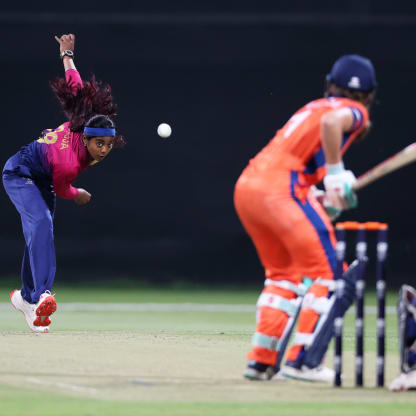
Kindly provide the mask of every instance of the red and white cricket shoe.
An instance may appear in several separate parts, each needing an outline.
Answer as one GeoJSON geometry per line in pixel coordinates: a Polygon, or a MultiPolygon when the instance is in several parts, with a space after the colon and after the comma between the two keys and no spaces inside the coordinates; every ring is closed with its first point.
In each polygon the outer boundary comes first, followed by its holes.
{"type": "Polygon", "coordinates": [[[22,298],[20,290],[14,290],[10,295],[11,302],[14,308],[22,312],[30,329],[34,332],[39,333],[45,333],[49,332],[49,326],[51,322],[49,317],[56,311],[57,307],[54,296],[49,291],[45,291],[40,297],[39,301],[35,304],[30,304],[22,298]]]}

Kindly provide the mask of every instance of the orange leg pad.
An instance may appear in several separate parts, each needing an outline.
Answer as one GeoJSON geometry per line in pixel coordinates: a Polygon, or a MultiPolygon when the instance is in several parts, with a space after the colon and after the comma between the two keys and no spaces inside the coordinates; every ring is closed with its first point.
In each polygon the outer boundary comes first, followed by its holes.
{"type": "Polygon", "coordinates": [[[285,329],[288,320],[288,316],[285,312],[275,309],[266,307],[262,307],[259,309],[258,322],[256,327],[256,331],[270,336],[280,337],[285,329]]]}
{"type": "MultiPolygon", "coordinates": [[[[298,327],[297,331],[303,333],[312,334],[320,316],[318,313],[311,309],[302,309],[299,316],[298,327]]],[[[294,345],[288,350],[287,360],[291,361],[295,361],[297,359],[298,355],[301,350],[303,346],[301,345],[294,345]]]]}
{"type": "Polygon", "coordinates": [[[297,358],[303,347],[304,346],[298,345],[294,345],[289,348],[286,358],[289,361],[296,361],[297,358]]]}
{"type": "Polygon", "coordinates": [[[314,283],[308,292],[308,294],[312,294],[316,297],[327,297],[329,292],[329,290],[327,286],[322,285],[315,283],[314,283]]]}
{"type": "MultiPolygon", "coordinates": [[[[267,307],[260,307],[258,313],[258,322],[256,328],[256,334],[260,333],[261,334],[270,337],[275,337],[276,339],[280,339],[287,324],[288,320],[288,315],[283,311],[267,307]]],[[[272,349],[266,348],[258,345],[254,345],[252,350],[247,355],[248,360],[253,360],[265,364],[274,365],[277,359],[277,351],[272,349]]]]}
{"type": "Polygon", "coordinates": [[[264,364],[273,365],[276,363],[277,359],[277,351],[271,351],[265,348],[256,346],[247,354],[247,359],[250,361],[255,361],[264,364]]]}
{"type": "MultiPolygon", "coordinates": [[[[328,297],[329,290],[327,286],[322,285],[315,283],[311,287],[308,293],[305,298],[303,306],[299,315],[297,332],[305,334],[312,334],[321,315],[313,309],[309,308],[308,304],[316,298],[328,297]]],[[[298,345],[294,344],[289,350],[287,356],[287,360],[292,361],[296,361],[299,354],[303,347],[303,345],[298,345]]]]}
{"type": "MultiPolygon", "coordinates": [[[[288,323],[289,318],[288,314],[284,311],[275,307],[263,306],[259,306],[257,313],[257,321],[256,332],[253,338],[253,348],[247,356],[248,360],[253,360],[265,364],[273,365],[276,363],[278,354],[278,344],[283,334],[288,323]]],[[[263,291],[261,296],[266,303],[272,304],[274,300],[281,298],[283,302],[294,298],[298,295],[289,290],[274,286],[267,286],[263,291]]]]}

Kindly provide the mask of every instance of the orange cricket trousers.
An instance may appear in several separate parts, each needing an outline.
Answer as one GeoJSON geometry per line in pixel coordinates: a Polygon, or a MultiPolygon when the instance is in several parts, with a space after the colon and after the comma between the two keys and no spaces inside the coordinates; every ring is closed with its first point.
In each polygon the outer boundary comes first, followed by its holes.
{"type": "Polygon", "coordinates": [[[234,198],[235,207],[242,224],[254,243],[260,260],[265,270],[266,281],[264,289],[257,303],[257,322],[256,331],[253,337],[253,349],[248,355],[249,360],[271,365],[275,365],[283,339],[292,323],[302,296],[302,281],[305,276],[315,281],[305,298],[299,317],[298,327],[294,344],[288,352],[288,360],[295,361],[310,341],[315,327],[320,315],[319,308],[315,308],[319,298],[326,297],[332,289],[335,264],[335,249],[336,241],[332,225],[325,211],[316,199],[309,193],[309,187],[298,172],[283,170],[269,178],[262,177],[249,167],[243,173],[236,184],[234,198]]]}

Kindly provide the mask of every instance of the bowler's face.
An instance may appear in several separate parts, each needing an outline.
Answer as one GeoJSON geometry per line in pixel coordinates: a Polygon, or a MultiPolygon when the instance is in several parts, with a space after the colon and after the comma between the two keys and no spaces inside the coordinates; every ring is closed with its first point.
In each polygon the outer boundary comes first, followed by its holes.
{"type": "Polygon", "coordinates": [[[109,154],[113,147],[114,141],[114,137],[106,136],[101,137],[94,137],[86,141],[86,146],[88,151],[92,158],[98,162],[101,161],[109,154]]]}

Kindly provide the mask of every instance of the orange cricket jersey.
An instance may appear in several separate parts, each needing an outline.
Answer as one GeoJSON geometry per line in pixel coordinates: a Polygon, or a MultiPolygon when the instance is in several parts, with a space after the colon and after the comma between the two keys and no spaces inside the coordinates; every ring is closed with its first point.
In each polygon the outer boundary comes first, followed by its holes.
{"type": "Polygon", "coordinates": [[[307,104],[296,112],[282,128],[278,130],[275,136],[262,151],[253,158],[242,175],[247,179],[256,177],[257,181],[262,177],[265,183],[269,183],[278,176],[278,172],[284,170],[298,171],[303,182],[307,185],[311,185],[319,183],[325,175],[325,156],[321,144],[321,118],[327,112],[346,107],[351,108],[354,117],[354,121],[351,131],[344,134],[341,151],[343,155],[352,142],[362,131],[366,126],[369,120],[369,114],[367,108],[359,102],[347,98],[335,97],[317,99],[307,104]]]}

